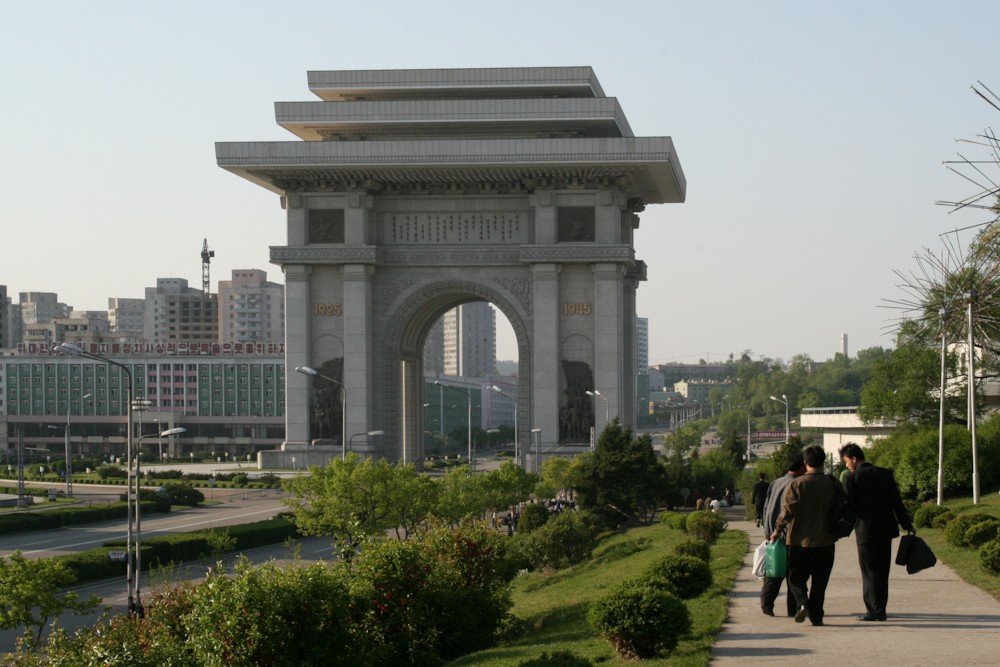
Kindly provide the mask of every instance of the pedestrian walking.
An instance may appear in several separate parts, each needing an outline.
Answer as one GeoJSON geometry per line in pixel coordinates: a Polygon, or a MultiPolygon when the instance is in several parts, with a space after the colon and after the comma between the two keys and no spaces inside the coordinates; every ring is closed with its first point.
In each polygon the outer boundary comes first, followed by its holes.
{"type": "Polygon", "coordinates": [[[761,527],[764,521],[763,515],[768,491],[770,486],[766,481],[766,477],[764,473],[758,473],[758,480],[752,489],[752,493],[751,500],[755,507],[756,515],[756,526],[761,527]]]}
{"type": "MultiPolygon", "coordinates": [[[[765,499],[761,511],[765,537],[774,533],[776,523],[783,507],[784,494],[790,483],[805,472],[805,467],[802,454],[797,452],[788,457],[786,465],[786,474],[773,481],[768,487],[765,493],[765,499]]],[[[760,595],[761,609],[763,613],[770,616],[774,616],[774,604],[780,592],[782,582],[786,580],[786,597],[787,615],[792,618],[798,609],[795,600],[788,586],[787,577],[764,577],[760,595]]],[[[763,473],[760,480],[763,481],[763,473]]]]}
{"type": "Polygon", "coordinates": [[[814,626],[823,626],[825,592],[834,563],[836,538],[830,529],[830,516],[838,482],[822,473],[826,457],[822,446],[809,446],[803,452],[806,473],[791,482],[785,492],[782,510],[770,539],[777,540],[784,531],[788,548],[788,584],[797,606],[795,621],[800,624],[808,617],[814,626]]]}
{"type": "Polygon", "coordinates": [[[857,620],[866,622],[886,621],[892,546],[892,540],[899,536],[899,526],[915,535],[915,529],[903,503],[892,471],[866,462],[864,452],[857,443],[847,443],[840,449],[839,454],[851,473],[845,480],[846,491],[849,499],[855,506],[858,518],[855,524],[855,533],[862,579],[862,590],[866,613],[857,620]]]}

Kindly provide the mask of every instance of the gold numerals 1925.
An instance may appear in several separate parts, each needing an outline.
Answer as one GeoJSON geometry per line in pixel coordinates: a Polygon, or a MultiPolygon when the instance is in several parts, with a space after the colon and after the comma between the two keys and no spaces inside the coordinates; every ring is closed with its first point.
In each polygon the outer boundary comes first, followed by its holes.
{"type": "Polygon", "coordinates": [[[342,304],[332,303],[318,303],[314,305],[314,315],[319,316],[341,316],[343,312],[342,304]]]}

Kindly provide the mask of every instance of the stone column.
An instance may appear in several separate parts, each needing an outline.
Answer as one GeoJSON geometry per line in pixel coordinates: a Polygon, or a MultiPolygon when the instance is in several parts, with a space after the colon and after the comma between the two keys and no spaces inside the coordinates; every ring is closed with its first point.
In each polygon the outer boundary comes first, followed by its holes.
{"type": "Polygon", "coordinates": [[[310,442],[311,399],[309,378],[295,371],[296,366],[310,366],[310,324],[311,320],[310,305],[310,267],[305,265],[284,265],[285,291],[286,342],[285,347],[285,398],[286,444],[305,445],[310,442]]]}
{"type": "Polygon", "coordinates": [[[532,313],[533,327],[531,410],[533,421],[528,427],[530,448],[524,446],[526,467],[530,471],[537,471],[535,444],[536,437],[530,433],[531,429],[542,428],[541,441],[543,450],[546,442],[551,443],[559,440],[559,418],[561,394],[561,367],[559,313],[559,264],[544,263],[532,265],[533,283],[532,313]]]}
{"type": "MultiPolygon", "coordinates": [[[[622,341],[623,329],[622,322],[624,317],[622,280],[624,272],[621,265],[614,263],[597,263],[591,266],[594,274],[594,347],[595,366],[594,373],[595,387],[607,398],[609,419],[622,415],[623,401],[623,346],[622,341]]],[[[599,434],[604,428],[604,415],[599,406],[595,406],[597,411],[595,418],[596,429],[599,434]]]]}

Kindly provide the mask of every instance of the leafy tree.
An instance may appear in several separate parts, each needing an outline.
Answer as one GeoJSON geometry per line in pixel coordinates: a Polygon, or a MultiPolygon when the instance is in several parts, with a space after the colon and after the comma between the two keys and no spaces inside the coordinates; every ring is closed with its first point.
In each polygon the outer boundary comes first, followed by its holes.
{"type": "Polygon", "coordinates": [[[657,506],[665,497],[665,475],[652,446],[651,439],[647,434],[634,439],[631,430],[623,427],[617,418],[606,426],[601,434],[594,452],[582,455],[578,464],[575,468],[572,483],[580,508],[592,509],[607,519],[614,521],[647,520],[651,518],[657,506]]]}
{"type": "Polygon", "coordinates": [[[522,468],[511,461],[505,461],[499,468],[482,475],[485,506],[480,513],[493,510],[503,510],[529,498],[532,492],[538,484],[538,476],[527,472],[522,468]]]}
{"type": "Polygon", "coordinates": [[[18,549],[6,558],[0,556],[0,629],[24,628],[26,639],[31,647],[37,645],[49,620],[68,610],[77,615],[92,612],[101,601],[95,596],[82,600],[75,591],[58,594],[60,590],[72,584],[76,578],[72,571],[62,562],[55,559],[25,559],[18,549]]]}
{"type": "Polygon", "coordinates": [[[692,459],[691,464],[692,482],[696,488],[700,489],[703,497],[707,498],[708,489],[714,488],[716,497],[721,498],[724,488],[733,489],[742,467],[734,462],[731,452],[721,448],[712,448],[704,454],[692,459]]]}
{"type": "Polygon", "coordinates": [[[390,496],[388,502],[391,508],[391,515],[388,520],[394,526],[397,538],[406,539],[424,527],[428,518],[432,516],[437,505],[441,491],[441,485],[429,477],[418,472],[412,464],[400,464],[395,467],[393,483],[386,488],[390,496]]]}
{"type": "Polygon", "coordinates": [[[571,488],[571,469],[573,465],[571,460],[559,457],[554,457],[544,460],[542,466],[540,487],[538,491],[538,496],[551,498],[559,492],[571,488]]]}
{"type": "Polygon", "coordinates": [[[351,452],[345,460],[333,459],[326,468],[311,466],[309,475],[299,476],[286,482],[287,497],[281,501],[291,509],[296,526],[303,535],[329,535],[334,537],[345,560],[350,560],[359,542],[366,536],[379,536],[391,527],[399,517],[393,502],[396,497],[394,490],[396,479],[394,466],[385,460],[360,459],[351,452]]]}
{"type": "Polygon", "coordinates": [[[437,502],[433,515],[443,521],[446,525],[455,526],[468,516],[481,516],[486,510],[488,506],[486,482],[484,475],[471,475],[467,466],[458,466],[448,470],[443,478],[436,481],[440,486],[437,502]]]}

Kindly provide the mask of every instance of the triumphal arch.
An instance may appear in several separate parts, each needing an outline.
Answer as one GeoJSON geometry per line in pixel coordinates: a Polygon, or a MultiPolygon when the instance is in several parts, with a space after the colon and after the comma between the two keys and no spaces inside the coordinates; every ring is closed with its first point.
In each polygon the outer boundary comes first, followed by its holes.
{"type": "Polygon", "coordinates": [[[277,123],[297,137],[293,142],[217,143],[218,165],[279,195],[287,218],[287,245],[271,248],[271,261],[283,268],[286,284],[286,440],[281,457],[298,451],[302,463],[325,463],[331,453],[319,453],[313,443],[320,441],[339,452],[344,435],[384,430],[384,435],[350,444],[355,451],[396,460],[415,460],[422,456],[423,381],[422,348],[429,330],[446,311],[468,301],[489,301],[509,319],[517,338],[519,357],[517,421],[520,441],[551,443],[586,440],[593,425],[600,431],[607,417],[586,392],[596,389],[607,401],[607,414],[631,425],[635,411],[635,292],[647,269],[634,250],[634,234],[645,205],[684,201],[685,180],[670,137],[635,137],[616,99],[606,96],[590,67],[519,68],[309,72],[309,89],[320,101],[276,103],[277,123]],[[300,366],[317,369],[337,385],[293,371],[300,366]]]}

